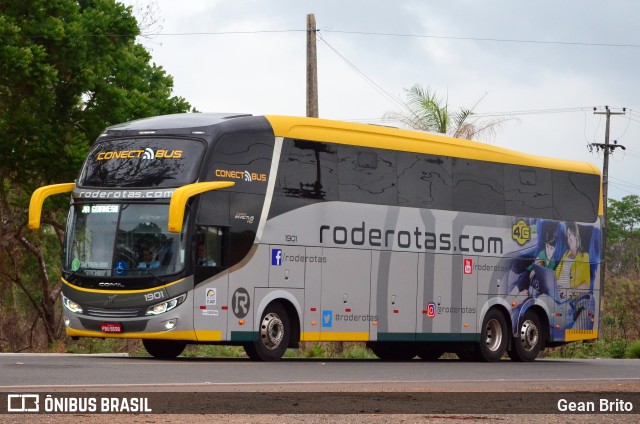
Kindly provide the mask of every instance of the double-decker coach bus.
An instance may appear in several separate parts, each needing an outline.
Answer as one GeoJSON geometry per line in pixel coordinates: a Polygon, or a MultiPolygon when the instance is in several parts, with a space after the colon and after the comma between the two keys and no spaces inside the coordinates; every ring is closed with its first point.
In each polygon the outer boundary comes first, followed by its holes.
{"type": "Polygon", "coordinates": [[[252,359],[277,360],[300,342],[337,341],[365,341],[377,356],[385,360],[434,359],[449,351],[466,360],[498,361],[506,352],[512,360],[531,361],[546,347],[599,337],[601,188],[599,171],[591,164],[533,156],[476,142],[383,127],[309,118],[216,114],[180,114],[144,119],[110,127],[93,144],[76,182],[42,187],[32,194],[29,227],[39,228],[42,204],[49,195],[71,192],[62,268],[62,300],[66,333],[72,337],[108,337],[141,339],[148,353],[157,358],[176,358],[190,343],[242,345],[252,359]]]}

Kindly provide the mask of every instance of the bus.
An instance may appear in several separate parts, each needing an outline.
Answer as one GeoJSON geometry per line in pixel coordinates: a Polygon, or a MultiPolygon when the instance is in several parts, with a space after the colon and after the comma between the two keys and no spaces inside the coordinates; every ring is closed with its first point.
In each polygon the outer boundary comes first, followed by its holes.
{"type": "Polygon", "coordinates": [[[54,194],[71,193],[62,260],[62,307],[67,336],[80,337],[140,339],[151,357],[175,358],[190,344],[222,344],[243,346],[250,359],[274,362],[301,342],[363,342],[382,360],[436,359],[449,352],[463,360],[498,361],[505,355],[516,361],[533,361],[543,349],[579,340],[597,340],[599,326],[602,205],[600,172],[591,164],[525,154],[477,142],[374,125],[298,117],[195,113],[152,117],[109,127],[94,142],[75,182],[40,187],[32,194],[28,226],[38,229],[44,200],[54,194]]]}

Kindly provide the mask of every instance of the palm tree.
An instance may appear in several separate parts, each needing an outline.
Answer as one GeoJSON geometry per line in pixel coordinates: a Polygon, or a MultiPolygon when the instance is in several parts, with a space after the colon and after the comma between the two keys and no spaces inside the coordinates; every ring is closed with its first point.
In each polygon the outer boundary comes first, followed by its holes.
{"type": "Polygon", "coordinates": [[[384,119],[396,121],[406,127],[418,130],[446,134],[454,137],[472,140],[477,137],[482,136],[492,137],[500,128],[506,118],[498,118],[490,120],[475,117],[473,112],[484,96],[470,109],[462,108],[454,112],[449,112],[448,98],[439,98],[436,93],[428,88],[423,88],[420,84],[416,84],[406,91],[407,95],[406,111],[400,112],[388,112],[384,115],[384,119]]]}

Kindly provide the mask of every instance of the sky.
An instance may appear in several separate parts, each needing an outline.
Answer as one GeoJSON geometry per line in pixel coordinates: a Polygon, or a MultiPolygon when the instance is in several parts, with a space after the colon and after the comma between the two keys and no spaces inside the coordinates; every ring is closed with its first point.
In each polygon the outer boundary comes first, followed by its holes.
{"type": "Polygon", "coordinates": [[[609,197],[618,200],[631,194],[640,195],[640,28],[637,22],[640,11],[638,0],[534,0],[269,0],[126,0],[143,26],[144,36],[137,39],[152,53],[153,61],[174,78],[174,94],[183,97],[200,112],[237,112],[304,116],[306,112],[306,15],[313,12],[318,26],[317,43],[319,114],[321,118],[381,124],[385,113],[402,111],[402,102],[406,100],[406,90],[418,82],[447,99],[451,110],[474,107],[479,119],[505,118],[498,133],[480,141],[526,153],[591,162],[602,170],[604,153],[587,149],[590,143],[604,143],[606,116],[593,113],[609,106],[612,112],[626,112],[611,117],[610,138],[627,149],[616,149],[609,160],[609,197]]]}

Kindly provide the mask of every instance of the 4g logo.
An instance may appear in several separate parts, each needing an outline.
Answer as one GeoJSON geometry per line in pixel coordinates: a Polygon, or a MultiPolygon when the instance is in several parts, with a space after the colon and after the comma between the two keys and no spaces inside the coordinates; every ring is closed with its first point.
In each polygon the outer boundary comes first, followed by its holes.
{"type": "Polygon", "coordinates": [[[529,226],[522,220],[519,220],[512,228],[512,237],[519,245],[523,245],[531,239],[531,231],[529,226]]]}

